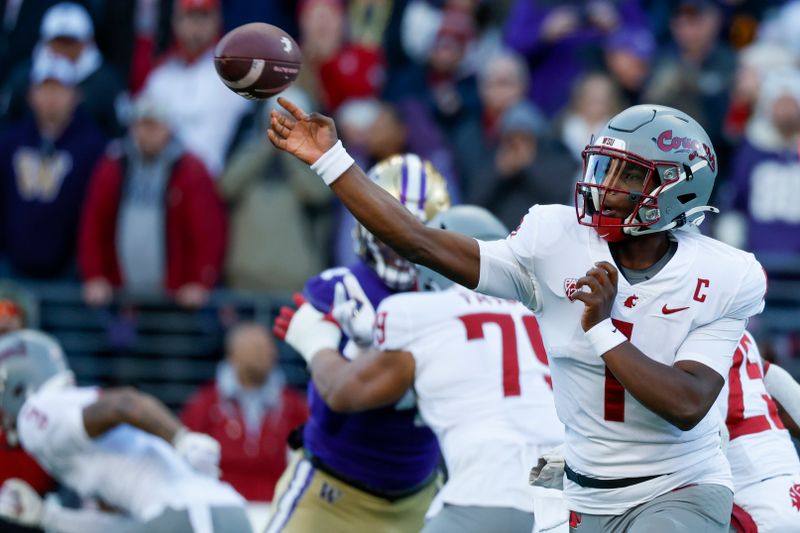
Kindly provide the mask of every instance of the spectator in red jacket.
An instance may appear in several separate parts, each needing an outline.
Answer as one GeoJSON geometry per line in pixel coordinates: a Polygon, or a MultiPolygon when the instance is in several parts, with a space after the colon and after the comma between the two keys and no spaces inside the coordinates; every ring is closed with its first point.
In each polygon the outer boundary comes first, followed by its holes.
{"type": "Polygon", "coordinates": [[[267,330],[259,324],[247,323],[236,327],[227,335],[227,359],[219,364],[216,381],[197,391],[185,405],[181,418],[188,428],[208,434],[220,442],[222,448],[221,463],[222,479],[228,482],[249,501],[271,501],[276,484],[286,465],[288,435],[293,429],[306,421],[309,413],[303,396],[287,387],[282,374],[277,365],[277,352],[275,344],[267,330]]]}
{"type": "Polygon", "coordinates": [[[201,161],[186,151],[171,131],[168,108],[150,96],[143,96],[134,105],[130,135],[100,161],[93,176],[82,220],[79,239],[79,263],[84,282],[84,299],[91,306],[105,305],[111,300],[113,287],[124,287],[127,291],[143,293],[166,290],[174,294],[178,304],[188,307],[200,307],[207,301],[209,291],[218,280],[225,249],[226,222],[222,202],[206,169],[201,161]]]}

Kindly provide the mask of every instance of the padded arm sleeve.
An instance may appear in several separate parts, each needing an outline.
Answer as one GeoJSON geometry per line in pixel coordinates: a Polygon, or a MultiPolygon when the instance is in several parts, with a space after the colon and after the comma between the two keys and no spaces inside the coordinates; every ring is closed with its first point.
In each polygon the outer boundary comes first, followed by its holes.
{"type": "Polygon", "coordinates": [[[480,275],[478,285],[475,290],[478,292],[497,297],[517,300],[533,311],[538,311],[541,306],[532,276],[517,260],[509,245],[507,240],[487,241],[478,241],[480,252],[480,275]]]}
{"type": "Polygon", "coordinates": [[[690,360],[698,362],[710,367],[726,379],[732,362],[732,358],[746,325],[746,319],[722,318],[691,331],[679,349],[675,361],[690,360]]]}
{"type": "Polygon", "coordinates": [[[768,392],[784,409],[787,413],[796,423],[800,424],[800,386],[790,374],[784,369],[774,364],[770,364],[764,376],[764,384],[768,392]]]}

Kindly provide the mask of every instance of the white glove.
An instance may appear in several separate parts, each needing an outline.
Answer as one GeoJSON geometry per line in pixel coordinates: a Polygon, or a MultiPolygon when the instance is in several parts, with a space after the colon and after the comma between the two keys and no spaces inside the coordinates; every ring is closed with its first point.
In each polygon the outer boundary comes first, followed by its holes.
{"type": "Polygon", "coordinates": [[[221,447],[218,441],[206,434],[191,431],[182,426],[176,433],[173,439],[172,444],[179,456],[183,458],[194,470],[202,474],[215,478],[219,478],[220,474],[219,464],[221,453],[221,447]]]}
{"type": "Polygon", "coordinates": [[[356,278],[351,274],[346,274],[341,282],[337,282],[334,293],[334,301],[331,313],[333,317],[339,324],[346,336],[362,349],[372,345],[374,324],[376,315],[375,310],[356,278]]]}
{"type": "Polygon", "coordinates": [[[324,315],[307,302],[299,295],[295,295],[295,304],[299,306],[296,310],[285,306],[280,309],[280,315],[276,318],[273,330],[278,338],[284,340],[302,356],[309,365],[313,357],[320,351],[324,349],[338,350],[341,339],[341,329],[333,321],[326,319],[324,315]]]}
{"type": "Polygon", "coordinates": [[[545,453],[539,457],[538,463],[531,471],[529,479],[529,483],[534,486],[554,489],[563,490],[563,482],[565,466],[564,449],[563,445],[545,453]]]}
{"type": "Polygon", "coordinates": [[[30,527],[39,527],[42,519],[43,501],[37,492],[25,481],[15,478],[7,479],[0,489],[0,516],[15,523],[30,527]]]}

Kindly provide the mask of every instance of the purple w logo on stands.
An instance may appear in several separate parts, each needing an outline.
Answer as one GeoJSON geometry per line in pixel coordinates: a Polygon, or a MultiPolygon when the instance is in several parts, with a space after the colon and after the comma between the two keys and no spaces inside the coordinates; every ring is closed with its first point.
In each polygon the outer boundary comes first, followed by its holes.
{"type": "Polygon", "coordinates": [[[673,152],[677,153],[684,152],[689,152],[688,160],[692,161],[696,156],[707,161],[712,171],[714,171],[716,166],[716,159],[714,154],[709,146],[695,139],[687,137],[682,137],[674,136],[672,130],[665,130],[659,134],[658,138],[652,138],[659,149],[665,152],[673,152]]]}

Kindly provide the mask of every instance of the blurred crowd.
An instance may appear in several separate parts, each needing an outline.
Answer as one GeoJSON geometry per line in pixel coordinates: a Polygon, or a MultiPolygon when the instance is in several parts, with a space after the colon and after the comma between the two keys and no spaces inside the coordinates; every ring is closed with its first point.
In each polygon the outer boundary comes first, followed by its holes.
{"type": "Polygon", "coordinates": [[[0,145],[0,275],[13,278],[80,281],[88,305],[105,306],[119,287],[134,293],[167,291],[184,307],[201,307],[214,287],[294,290],[319,269],[352,260],[352,220],[304,165],[276,151],[263,138],[265,118],[275,101],[250,102],[229,91],[217,78],[213,63],[214,46],[224,32],[249,21],[264,21],[286,28],[301,44],[304,63],[300,78],[284,95],[307,109],[335,116],[343,142],[364,168],[398,152],[416,152],[445,174],[453,199],[489,207],[511,228],[534,203],[572,203],[584,146],[604,121],[627,105],[648,102],[680,107],[703,123],[717,149],[720,174],[714,201],[724,212],[705,229],[732,244],[763,254],[793,254],[800,251],[800,205],[791,194],[800,189],[800,75],[799,2],[716,0],[634,0],[572,1],[530,0],[317,0],[253,2],[246,0],[92,0],[69,2],[17,0],[5,2],[0,39],[2,134],[0,145]]]}
{"type": "MultiPolygon", "coordinates": [[[[718,153],[719,176],[713,203],[723,211],[702,230],[763,257],[800,257],[800,0],[106,0],[5,0],[0,11],[0,278],[79,283],[87,306],[106,307],[120,289],[133,294],[168,294],[183,308],[202,308],[215,288],[292,291],[324,268],[353,260],[353,221],[309,168],[274,148],[264,138],[265,122],[275,100],[251,103],[230,91],[218,80],[213,62],[215,44],[226,31],[256,20],[280,26],[294,36],[303,51],[303,68],[297,82],[283,94],[304,109],[334,116],[343,143],[364,169],[395,153],[413,152],[428,160],[446,177],[452,200],[485,206],[513,228],[533,203],[574,203],[574,183],[580,178],[582,149],[606,120],[628,105],[649,102],[678,107],[696,118],[709,133],[718,153]]],[[[291,423],[305,416],[303,404],[284,393],[280,376],[266,372],[272,361],[248,362],[247,352],[273,353],[267,333],[252,325],[233,330],[215,388],[203,391],[186,407],[186,424],[241,445],[230,461],[256,453],[260,424],[273,424],[282,436],[291,423]],[[281,418],[269,418],[278,405],[281,418]]],[[[6,310],[0,299],[0,325],[24,315],[6,310]]],[[[272,497],[256,486],[251,492],[257,500],[272,497]]],[[[274,458],[275,472],[281,472],[283,458],[274,458]]]]}

